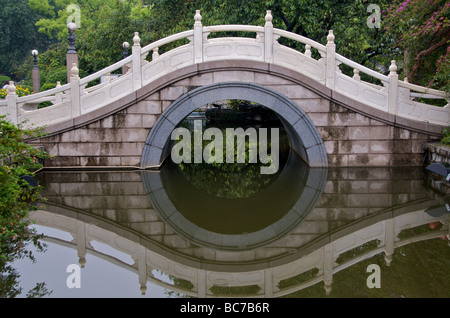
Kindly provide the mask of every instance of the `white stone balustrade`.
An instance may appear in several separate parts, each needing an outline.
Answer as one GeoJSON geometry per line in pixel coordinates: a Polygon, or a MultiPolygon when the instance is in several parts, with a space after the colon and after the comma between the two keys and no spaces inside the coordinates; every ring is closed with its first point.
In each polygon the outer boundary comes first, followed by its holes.
{"type": "Polygon", "coordinates": [[[81,79],[73,72],[70,83],[44,92],[18,98],[11,87],[6,100],[0,101],[0,115],[7,115],[12,122],[21,122],[27,119],[35,125],[51,125],[70,120],[96,110],[133,93],[157,79],[181,68],[206,62],[224,60],[243,60],[258,61],[287,67],[311,78],[331,89],[350,98],[375,108],[405,118],[445,126],[450,123],[450,106],[438,107],[415,101],[418,97],[450,100],[444,92],[412,84],[398,80],[397,67],[394,60],[387,76],[360,65],[336,53],[335,36],[331,29],[327,38],[327,44],[323,45],[305,37],[273,27],[271,11],[266,11],[265,26],[233,25],[203,26],[200,11],[197,10],[194,17],[194,28],[165,38],[141,48],[139,35],[136,31],[133,40],[132,55],[100,71],[81,79]],[[120,69],[128,65],[128,72],[116,79],[89,88],[85,87],[91,82],[120,69]],[[228,31],[248,32],[257,34],[255,38],[234,37],[208,38],[211,33],[228,31]],[[305,44],[305,52],[303,53],[280,44],[278,40],[281,36],[305,44]],[[190,43],[175,48],[159,56],[158,49],[162,46],[182,39],[188,39],[190,43]],[[384,85],[378,86],[361,80],[360,72],[381,81],[384,85]],[[354,69],[354,76],[350,77],[342,73],[339,68],[341,63],[354,69]],[[44,101],[50,101],[54,105],[37,110],[37,105],[44,101]],[[318,51],[322,58],[317,60],[310,56],[313,49],[318,51]],[[150,51],[153,51],[151,63],[145,60],[150,51]]]}

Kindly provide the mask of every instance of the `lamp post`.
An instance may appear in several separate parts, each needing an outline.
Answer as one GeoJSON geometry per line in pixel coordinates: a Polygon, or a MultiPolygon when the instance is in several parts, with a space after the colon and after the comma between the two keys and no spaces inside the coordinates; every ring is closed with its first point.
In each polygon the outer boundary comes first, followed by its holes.
{"type": "MultiPolygon", "coordinates": [[[[128,49],[130,45],[128,42],[123,42],[122,46],[123,48],[123,57],[124,59],[128,57],[128,49]]],[[[127,73],[128,69],[128,68],[125,64],[122,68],[122,73],[123,75],[127,73]]]]}
{"type": "Polygon", "coordinates": [[[68,84],[70,81],[71,73],[71,69],[74,63],[78,66],[78,55],[76,51],[75,44],[75,36],[74,32],[76,31],[77,27],[75,23],[72,22],[67,24],[68,29],[69,33],[68,41],[69,45],[68,50],[66,56],[67,79],[68,84]]]}
{"type": "Polygon", "coordinates": [[[36,50],[32,50],[33,60],[32,76],[33,86],[33,91],[34,93],[38,93],[40,89],[40,74],[38,66],[38,59],[37,61],[38,51],[36,50]]]}

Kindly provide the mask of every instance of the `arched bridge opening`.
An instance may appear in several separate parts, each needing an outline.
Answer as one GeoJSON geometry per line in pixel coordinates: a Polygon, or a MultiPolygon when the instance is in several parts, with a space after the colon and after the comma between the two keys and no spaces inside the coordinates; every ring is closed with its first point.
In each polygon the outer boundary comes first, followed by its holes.
{"type": "Polygon", "coordinates": [[[323,141],[314,124],[302,109],[285,96],[274,90],[257,84],[244,82],[223,82],[203,86],[186,93],[174,102],[159,118],[152,129],[145,143],[142,156],[141,168],[158,167],[169,157],[171,149],[171,133],[183,119],[195,110],[205,105],[224,100],[246,100],[266,107],[276,113],[283,124],[289,138],[291,148],[311,167],[327,167],[328,163],[323,141]]]}

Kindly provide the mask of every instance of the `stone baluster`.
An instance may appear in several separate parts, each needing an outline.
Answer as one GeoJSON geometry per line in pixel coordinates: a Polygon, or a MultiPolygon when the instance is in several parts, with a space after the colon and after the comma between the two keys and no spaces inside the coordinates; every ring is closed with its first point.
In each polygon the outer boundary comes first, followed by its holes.
{"type": "Polygon", "coordinates": [[[391,64],[389,69],[390,71],[389,75],[388,94],[388,112],[392,114],[397,115],[398,111],[398,96],[399,98],[398,89],[398,78],[396,61],[392,59],[391,64]]]}
{"type": "Polygon", "coordinates": [[[196,10],[196,13],[194,17],[195,22],[194,25],[194,33],[193,37],[194,51],[194,63],[202,63],[203,61],[203,34],[202,17],[200,13],[200,10],[196,10]]]}
{"type": "Polygon", "coordinates": [[[268,63],[273,63],[273,54],[274,34],[272,21],[273,19],[271,12],[271,10],[266,10],[265,22],[266,20],[264,29],[265,33],[264,37],[265,45],[265,62],[268,63]]]}
{"type": "MultiPolygon", "coordinates": [[[[63,103],[63,93],[61,92],[59,92],[55,94],[55,100],[54,105],[63,103]]],[[[62,87],[61,86],[61,85],[60,81],[57,81],[56,88],[62,87]]]]}
{"type": "Polygon", "coordinates": [[[86,263],[86,246],[87,248],[86,232],[85,223],[81,221],[77,221],[76,241],[77,249],[77,254],[79,258],[79,264],[81,268],[84,268],[86,263]]]}
{"type": "Polygon", "coordinates": [[[304,53],[307,57],[311,57],[311,47],[310,45],[306,45],[305,48],[305,53],[304,53]]]}
{"type": "Polygon", "coordinates": [[[327,35],[326,56],[326,86],[331,89],[334,89],[335,84],[336,64],[336,46],[334,42],[335,38],[334,33],[333,35],[333,30],[330,30],[328,36],[327,35]]]}
{"type": "Polygon", "coordinates": [[[159,48],[157,47],[156,46],[153,50],[152,56],[152,60],[155,60],[159,58],[159,55],[160,57],[158,50],[159,52],[159,48]]]}
{"type": "Polygon", "coordinates": [[[80,95],[81,97],[80,89],[80,85],[79,70],[76,63],[73,63],[71,70],[70,85],[71,106],[72,118],[73,118],[77,117],[81,115],[81,104],[80,95]]]}
{"type": "Polygon", "coordinates": [[[393,219],[389,219],[385,221],[385,261],[387,266],[390,266],[391,264],[394,252],[395,234],[395,220],[393,219]]]}
{"type": "Polygon", "coordinates": [[[273,269],[265,269],[264,272],[264,294],[266,298],[273,298],[274,291],[273,290],[273,269]]]}
{"type": "Polygon", "coordinates": [[[14,85],[14,81],[9,81],[9,85],[8,85],[6,90],[7,92],[6,100],[7,104],[7,109],[8,115],[7,117],[12,123],[17,124],[18,122],[17,101],[16,86],[14,85]]]}
{"type": "Polygon", "coordinates": [[[111,76],[110,72],[106,74],[104,78],[104,84],[105,86],[110,84],[111,82],[111,78],[110,74],[111,76]]]}
{"type": "Polygon", "coordinates": [[[332,288],[333,266],[333,248],[332,243],[331,243],[324,246],[323,251],[323,274],[324,286],[326,294],[328,296],[331,292],[332,288]]]}
{"type": "Polygon", "coordinates": [[[135,31],[135,34],[133,38],[132,57],[132,70],[133,86],[134,90],[136,90],[142,87],[141,65],[141,49],[139,33],[135,31]]]}
{"type": "Polygon", "coordinates": [[[197,294],[198,298],[204,298],[206,297],[207,287],[207,278],[206,271],[201,269],[198,269],[197,274],[197,294]]]}
{"type": "Polygon", "coordinates": [[[361,80],[360,73],[360,72],[358,69],[354,69],[353,72],[353,79],[359,81],[361,80]]]}
{"type": "Polygon", "coordinates": [[[140,245],[138,245],[138,247],[137,254],[138,252],[137,259],[138,273],[140,288],[142,295],[146,295],[147,285],[147,250],[144,246],[140,245]]]}

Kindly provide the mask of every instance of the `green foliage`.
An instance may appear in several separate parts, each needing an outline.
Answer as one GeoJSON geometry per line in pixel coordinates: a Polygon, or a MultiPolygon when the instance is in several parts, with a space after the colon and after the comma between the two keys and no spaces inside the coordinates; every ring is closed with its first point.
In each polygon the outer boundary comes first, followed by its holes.
{"type": "MultiPolygon", "coordinates": [[[[14,1],[0,0],[0,53],[0,73],[11,77],[14,68],[22,64],[27,56],[31,56],[31,50],[44,48],[47,44],[45,42],[45,36],[38,33],[34,25],[39,17],[32,11],[28,5],[28,0],[18,0],[14,1]]],[[[17,81],[22,78],[16,78],[17,81]]]]}
{"type": "Polygon", "coordinates": [[[0,87],[4,86],[3,85],[3,83],[6,83],[12,80],[11,79],[9,76],[0,75],[0,87]]]}
{"type": "Polygon", "coordinates": [[[386,16],[384,19],[384,29],[389,33],[392,38],[391,47],[398,50],[402,56],[404,76],[408,76],[409,82],[444,90],[450,92],[448,80],[450,76],[449,58],[450,46],[450,3],[445,0],[409,0],[403,1],[399,0],[395,0],[386,11],[386,16]]]}
{"type": "Polygon", "coordinates": [[[443,138],[441,139],[441,143],[445,145],[450,146],[450,126],[446,127],[448,128],[443,129],[442,134],[443,134],[443,138]]]}
{"type": "MultiPolygon", "coordinates": [[[[31,242],[41,251],[45,247],[37,240],[40,238],[30,226],[30,222],[28,218],[30,211],[37,209],[36,203],[44,199],[40,196],[41,186],[34,187],[20,177],[25,176],[34,176],[35,172],[43,166],[38,161],[47,157],[46,153],[25,143],[24,138],[35,138],[43,135],[43,129],[25,127],[24,124],[16,125],[6,120],[4,116],[0,116],[0,123],[0,247],[0,269],[3,274],[0,278],[0,289],[4,296],[14,296],[18,291],[14,288],[17,274],[9,263],[19,258],[28,257],[33,259],[33,255],[24,247],[31,242]]],[[[35,292],[43,291],[40,287],[35,292]]]]}

